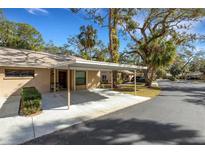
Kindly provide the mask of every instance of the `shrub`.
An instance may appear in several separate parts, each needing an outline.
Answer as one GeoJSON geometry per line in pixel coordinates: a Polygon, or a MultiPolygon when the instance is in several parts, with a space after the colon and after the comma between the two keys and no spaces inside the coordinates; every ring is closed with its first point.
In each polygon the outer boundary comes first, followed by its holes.
{"type": "Polygon", "coordinates": [[[117,79],[117,84],[122,84],[124,81],[121,79],[117,79]]]}
{"type": "Polygon", "coordinates": [[[100,86],[100,88],[111,88],[111,84],[108,83],[108,84],[101,83],[100,86]]]}
{"type": "Polygon", "coordinates": [[[177,64],[173,64],[170,69],[170,73],[175,79],[182,71],[181,67],[177,64]]]}
{"type": "Polygon", "coordinates": [[[26,87],[22,89],[21,93],[21,97],[20,108],[19,113],[22,115],[29,115],[34,114],[40,111],[41,111],[41,101],[42,97],[39,91],[34,87],[26,87]]]}
{"type": "Polygon", "coordinates": [[[101,84],[108,84],[108,80],[103,80],[102,79],[101,84]]]}
{"type": "Polygon", "coordinates": [[[158,70],[157,68],[156,75],[157,80],[158,79],[162,78],[165,79],[166,78],[167,70],[166,72],[165,68],[159,68],[158,70]]]}
{"type": "Polygon", "coordinates": [[[168,80],[175,81],[176,79],[176,78],[172,76],[168,78],[170,79],[168,80]]]}

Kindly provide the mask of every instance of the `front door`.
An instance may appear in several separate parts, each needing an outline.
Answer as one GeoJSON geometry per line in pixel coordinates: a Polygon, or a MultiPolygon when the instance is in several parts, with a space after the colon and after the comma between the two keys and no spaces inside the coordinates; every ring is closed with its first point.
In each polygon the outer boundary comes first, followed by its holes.
{"type": "Polygon", "coordinates": [[[59,71],[59,88],[62,89],[60,90],[67,89],[67,72],[65,71],[59,71]]]}

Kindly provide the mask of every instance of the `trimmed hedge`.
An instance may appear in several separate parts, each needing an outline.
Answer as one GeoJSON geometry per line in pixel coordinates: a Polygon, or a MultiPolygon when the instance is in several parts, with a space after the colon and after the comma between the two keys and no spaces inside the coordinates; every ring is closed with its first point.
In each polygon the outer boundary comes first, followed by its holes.
{"type": "Polygon", "coordinates": [[[19,111],[20,115],[29,115],[37,113],[40,111],[41,111],[41,101],[42,97],[40,92],[34,87],[26,87],[22,89],[21,94],[20,110],[19,111]]]}

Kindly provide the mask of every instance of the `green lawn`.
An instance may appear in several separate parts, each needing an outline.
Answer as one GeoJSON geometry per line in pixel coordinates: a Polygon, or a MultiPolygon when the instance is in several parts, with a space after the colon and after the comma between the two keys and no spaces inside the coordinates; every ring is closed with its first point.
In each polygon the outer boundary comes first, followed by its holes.
{"type": "MultiPolygon", "coordinates": [[[[154,97],[160,94],[160,88],[158,87],[153,87],[151,88],[145,87],[143,83],[137,83],[136,87],[137,85],[137,89],[136,94],[138,96],[150,97],[154,97]]],[[[132,84],[129,85],[127,84],[123,85],[119,85],[118,88],[113,89],[116,91],[122,92],[127,94],[131,94],[134,95],[134,85],[132,84]]]]}

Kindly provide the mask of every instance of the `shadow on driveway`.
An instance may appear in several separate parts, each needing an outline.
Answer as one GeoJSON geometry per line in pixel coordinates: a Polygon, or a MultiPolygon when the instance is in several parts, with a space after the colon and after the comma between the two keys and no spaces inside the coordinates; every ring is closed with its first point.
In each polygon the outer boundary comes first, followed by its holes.
{"type": "Polygon", "coordinates": [[[134,144],[205,144],[205,142],[194,142],[194,138],[198,138],[198,133],[194,130],[190,130],[182,129],[179,125],[168,123],[160,123],[155,121],[147,120],[139,120],[134,118],[129,120],[115,119],[107,119],[103,120],[91,121],[87,123],[84,123],[67,128],[60,131],[55,132],[51,134],[43,136],[34,140],[24,143],[25,144],[52,144],[50,145],[58,144],[62,145],[66,144],[77,145],[100,145],[115,144],[119,145],[123,144],[127,145],[134,144]]]}
{"type": "Polygon", "coordinates": [[[204,106],[205,108],[205,83],[194,83],[191,81],[182,81],[174,82],[160,81],[161,85],[162,93],[158,96],[162,96],[181,97],[181,98],[184,103],[188,103],[190,104],[204,106]]]}

